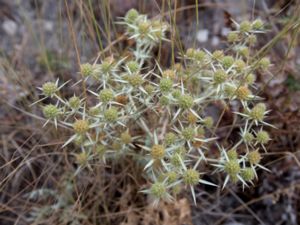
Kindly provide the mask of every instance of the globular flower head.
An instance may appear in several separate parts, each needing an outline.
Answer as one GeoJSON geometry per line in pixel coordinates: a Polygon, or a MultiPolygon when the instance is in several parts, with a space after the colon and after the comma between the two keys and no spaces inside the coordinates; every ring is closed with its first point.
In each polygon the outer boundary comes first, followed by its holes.
{"type": "Polygon", "coordinates": [[[115,122],[118,118],[118,110],[114,107],[110,107],[110,108],[104,111],[104,119],[108,122],[115,122]]]}
{"type": "Polygon", "coordinates": [[[88,112],[89,115],[92,116],[96,116],[100,114],[101,112],[101,108],[99,107],[94,106],[96,107],[91,107],[88,112]]]}
{"type": "Polygon", "coordinates": [[[230,67],[234,64],[234,58],[231,56],[226,56],[222,58],[221,62],[224,67],[224,68],[228,69],[230,67]]]}
{"type": "Polygon", "coordinates": [[[210,116],[208,116],[204,118],[203,122],[204,126],[208,128],[212,128],[212,127],[214,123],[214,121],[212,117],[210,116]]]}
{"type": "Polygon", "coordinates": [[[175,143],[176,139],[176,135],[172,132],[168,132],[165,136],[165,137],[164,141],[166,146],[169,146],[175,143]]]}
{"type": "Polygon", "coordinates": [[[243,140],[247,143],[252,143],[254,141],[254,137],[252,133],[248,132],[245,132],[243,135],[243,140]]]}
{"type": "Polygon", "coordinates": [[[249,56],[250,52],[248,47],[242,46],[244,47],[241,47],[238,49],[238,53],[242,56],[246,58],[249,56]]]}
{"type": "Polygon", "coordinates": [[[130,61],[126,63],[126,65],[128,69],[130,72],[131,73],[135,73],[139,71],[140,67],[138,63],[139,62],[134,61],[130,61]]]}
{"type": "Polygon", "coordinates": [[[76,133],[81,134],[85,134],[89,129],[89,124],[87,120],[76,120],[73,124],[73,128],[75,132],[76,133]]]}
{"type": "Polygon", "coordinates": [[[127,80],[131,86],[136,87],[138,87],[143,84],[143,79],[141,75],[139,74],[132,74],[134,75],[129,75],[127,76],[127,80]]]}
{"type": "Polygon", "coordinates": [[[112,100],[113,100],[114,96],[114,94],[112,90],[110,89],[104,89],[100,92],[99,97],[99,98],[102,102],[107,103],[112,100]]]}
{"type": "Polygon", "coordinates": [[[167,177],[169,183],[175,183],[173,182],[177,181],[178,177],[178,174],[174,171],[170,171],[166,173],[166,177],[167,177]]]}
{"type": "Polygon", "coordinates": [[[114,60],[113,57],[108,57],[104,59],[100,65],[100,69],[103,74],[107,74],[111,72],[114,60]]]}
{"type": "Polygon", "coordinates": [[[152,146],[151,151],[151,155],[153,159],[158,160],[162,159],[165,155],[166,152],[164,146],[156,144],[152,146]]]}
{"type": "Polygon", "coordinates": [[[181,91],[179,89],[175,89],[174,91],[173,89],[172,95],[175,99],[179,99],[179,98],[181,95],[181,91]]]}
{"type": "Polygon", "coordinates": [[[256,76],[252,73],[248,74],[247,74],[245,78],[245,82],[250,85],[251,85],[255,82],[256,78],[256,76]]]}
{"type": "Polygon", "coordinates": [[[181,95],[178,99],[178,103],[180,108],[185,109],[189,109],[193,107],[194,101],[193,97],[187,94],[185,94],[181,95]]]}
{"type": "Polygon", "coordinates": [[[120,134],[122,135],[120,136],[121,140],[124,144],[130,144],[132,140],[132,138],[129,132],[127,131],[124,132],[120,134]]]}
{"type": "Polygon", "coordinates": [[[48,104],[50,105],[46,105],[43,109],[43,112],[44,116],[48,119],[56,118],[59,115],[60,111],[58,107],[52,104],[48,104]]]}
{"type": "Polygon", "coordinates": [[[161,96],[159,99],[159,101],[162,106],[165,106],[169,105],[170,102],[168,97],[166,96],[161,96]]]}
{"type": "Polygon", "coordinates": [[[166,93],[171,91],[173,86],[173,81],[171,79],[167,78],[162,78],[160,81],[159,87],[160,87],[161,92],[166,93]]]}
{"type": "Polygon", "coordinates": [[[239,160],[234,159],[230,159],[232,160],[227,161],[224,166],[224,168],[225,172],[226,172],[232,177],[236,176],[240,171],[240,165],[238,161],[239,160]]]}
{"type": "Polygon", "coordinates": [[[188,185],[193,185],[191,186],[198,184],[199,182],[200,177],[200,173],[197,171],[193,169],[186,169],[188,170],[184,171],[183,175],[183,179],[184,183],[188,185]]]}
{"type": "Polygon", "coordinates": [[[226,153],[229,160],[237,160],[238,156],[236,149],[232,149],[230,150],[226,153]]]}
{"type": "Polygon", "coordinates": [[[158,199],[163,198],[167,193],[166,187],[164,183],[160,182],[156,182],[153,184],[152,185],[150,189],[150,194],[154,197],[158,199]]]}
{"type": "Polygon", "coordinates": [[[243,21],[240,25],[239,29],[240,29],[241,32],[249,32],[250,31],[252,27],[250,22],[248,21],[243,21]]]}
{"type": "Polygon", "coordinates": [[[231,97],[235,94],[236,88],[235,86],[229,83],[227,83],[224,88],[224,91],[227,97],[231,97]]]}
{"type": "Polygon", "coordinates": [[[193,139],[195,135],[195,130],[191,127],[186,127],[188,128],[184,128],[181,133],[181,135],[182,135],[184,139],[188,141],[193,139]]]}
{"type": "Polygon", "coordinates": [[[258,150],[254,151],[249,152],[248,156],[247,154],[247,158],[250,164],[252,165],[259,164],[260,160],[261,160],[261,156],[258,150]]]}
{"type": "Polygon", "coordinates": [[[241,177],[244,179],[242,180],[249,181],[250,181],[254,179],[255,175],[255,173],[252,168],[247,167],[247,168],[242,169],[241,172],[241,177]]]}
{"type": "Polygon", "coordinates": [[[252,29],[255,30],[259,30],[263,28],[263,21],[259,19],[256,19],[256,20],[252,22],[252,29]]]}
{"type": "Polygon", "coordinates": [[[196,50],[194,53],[194,57],[197,61],[201,61],[200,62],[204,60],[206,56],[206,53],[204,51],[200,50],[196,50]]]}
{"type": "Polygon", "coordinates": [[[270,64],[270,59],[266,57],[265,57],[261,59],[258,64],[260,68],[260,69],[265,70],[267,70],[269,67],[271,63],[270,64]]]}
{"type": "Polygon", "coordinates": [[[256,44],[257,43],[257,39],[256,35],[252,34],[248,36],[246,40],[249,44],[249,45],[253,45],[252,46],[256,44]]]}
{"type": "Polygon", "coordinates": [[[217,60],[221,60],[223,58],[224,54],[225,53],[221,50],[217,50],[213,52],[212,57],[217,60]]]}
{"type": "Polygon", "coordinates": [[[145,91],[149,94],[152,94],[153,93],[155,89],[153,85],[149,84],[148,84],[144,87],[145,91]]]}
{"type": "Polygon", "coordinates": [[[191,124],[196,124],[198,120],[197,116],[195,115],[193,115],[195,114],[189,111],[187,115],[187,121],[191,124]]]}
{"type": "Polygon", "coordinates": [[[195,54],[196,50],[192,48],[188,48],[186,52],[186,56],[190,58],[193,58],[195,54]]]}
{"type": "Polygon", "coordinates": [[[224,70],[220,69],[219,69],[215,71],[214,74],[213,78],[215,83],[218,84],[224,83],[226,80],[228,76],[226,72],[224,70]]]}
{"type": "Polygon", "coordinates": [[[263,121],[266,111],[266,107],[264,103],[259,103],[255,105],[252,109],[249,114],[252,119],[259,121],[263,121]]]}
{"type": "Polygon", "coordinates": [[[251,95],[251,91],[249,90],[247,86],[241,86],[237,88],[236,93],[237,98],[241,100],[248,100],[250,95],[251,95]]]}
{"type": "Polygon", "coordinates": [[[83,166],[87,164],[88,162],[88,154],[84,151],[80,153],[75,155],[76,157],[76,161],[79,165],[83,166]]]}
{"type": "Polygon", "coordinates": [[[78,109],[80,106],[81,102],[79,97],[75,96],[71,97],[68,101],[69,105],[72,109],[78,109]]]}
{"type": "Polygon", "coordinates": [[[142,39],[145,35],[149,34],[151,26],[151,23],[148,21],[143,21],[139,23],[138,26],[138,30],[141,35],[142,39]]]}
{"type": "Polygon", "coordinates": [[[48,97],[52,96],[56,92],[58,88],[56,83],[52,82],[47,82],[43,84],[42,89],[43,94],[48,97]]]}
{"type": "Polygon", "coordinates": [[[83,77],[87,77],[91,75],[92,75],[92,74],[94,70],[93,65],[92,65],[89,63],[84,63],[86,64],[81,64],[80,67],[80,71],[83,77]]]}
{"type": "Polygon", "coordinates": [[[227,39],[229,43],[233,43],[238,41],[239,40],[239,36],[237,32],[229,32],[227,36],[227,39]]]}
{"type": "Polygon", "coordinates": [[[235,64],[235,69],[236,67],[237,72],[242,72],[246,67],[246,63],[241,59],[237,59],[239,60],[236,60],[234,64],[235,64]]]}
{"type": "Polygon", "coordinates": [[[135,9],[131,9],[126,13],[125,18],[125,20],[126,22],[131,24],[135,22],[139,15],[138,11],[135,9]]]}
{"type": "Polygon", "coordinates": [[[261,130],[257,132],[256,137],[257,142],[261,144],[266,144],[270,141],[270,137],[268,133],[269,132],[263,131],[265,130],[261,130]]]}

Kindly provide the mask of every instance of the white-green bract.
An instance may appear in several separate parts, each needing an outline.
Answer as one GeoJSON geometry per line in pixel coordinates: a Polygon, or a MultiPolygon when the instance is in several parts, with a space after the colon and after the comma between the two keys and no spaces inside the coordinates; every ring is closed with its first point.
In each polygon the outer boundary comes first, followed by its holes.
{"type": "Polygon", "coordinates": [[[237,30],[228,34],[229,45],[227,51],[218,50],[212,53],[205,49],[188,49],[185,54],[178,55],[178,63],[169,68],[164,68],[153,57],[152,50],[163,41],[167,41],[168,24],[158,19],[150,19],[133,9],[118,23],[126,27],[126,33],[129,39],[133,39],[135,44],[129,56],[121,58],[109,56],[93,63],[85,63],[80,66],[82,78],[73,85],[84,86],[83,94],[64,99],[58,92],[66,83],[59,86],[58,80],[54,83],[48,82],[40,88],[44,96],[39,102],[49,97],[54,104],[44,106],[43,111],[47,121],[53,120],[55,125],[60,124],[74,131],[61,147],[72,145],[79,166],[75,174],[86,168],[93,169],[89,161],[105,163],[120,157],[130,157],[143,165],[145,177],[149,180],[149,188],[140,191],[153,197],[155,203],[162,199],[171,201],[177,193],[185,188],[191,191],[195,204],[196,200],[195,187],[201,184],[224,188],[230,180],[234,183],[240,182],[244,188],[253,183],[257,176],[256,169],[267,169],[260,164],[260,148],[264,149],[270,138],[267,132],[263,130],[263,126],[273,126],[264,121],[269,112],[256,94],[257,88],[255,84],[256,71],[267,72],[270,62],[267,58],[257,59],[252,57],[257,34],[263,33],[263,24],[260,20],[236,24],[237,30]],[[217,102],[231,110],[240,128],[240,140],[235,143],[229,143],[220,139],[216,134],[220,121],[209,114],[207,108],[217,102]],[[216,184],[203,178],[203,174],[209,175],[214,180],[214,173],[225,173],[223,185],[216,184]],[[219,153],[212,153],[213,145],[219,149],[219,153]]]}

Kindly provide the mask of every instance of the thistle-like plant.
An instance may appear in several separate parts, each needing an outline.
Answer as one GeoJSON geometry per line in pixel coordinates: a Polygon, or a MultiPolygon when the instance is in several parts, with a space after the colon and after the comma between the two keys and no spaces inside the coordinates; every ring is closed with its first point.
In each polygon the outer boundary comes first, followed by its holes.
{"type": "Polygon", "coordinates": [[[252,57],[257,34],[263,33],[263,24],[260,19],[253,22],[245,21],[240,24],[236,23],[237,30],[228,33],[228,47],[227,51],[218,50],[213,52],[191,48],[177,58],[179,62],[170,68],[163,68],[152,56],[152,51],[159,42],[166,40],[167,24],[157,19],[150,19],[132,8],[119,23],[125,26],[128,38],[134,40],[135,45],[131,50],[131,55],[121,58],[109,56],[92,64],[86,62],[80,66],[81,79],[75,85],[83,84],[87,91],[82,95],[76,95],[66,100],[57,93],[62,88],[57,83],[47,82],[40,89],[45,98],[50,98],[53,103],[42,107],[47,120],[54,120],[55,124],[59,123],[74,130],[62,146],[75,145],[74,152],[79,169],[76,173],[85,168],[93,169],[90,160],[108,164],[116,156],[135,156],[132,158],[144,163],[144,175],[149,181],[149,188],[142,191],[154,197],[156,204],[160,199],[173,200],[173,194],[186,187],[191,190],[195,203],[196,199],[194,187],[199,184],[219,186],[204,179],[202,174],[225,173],[223,188],[231,181],[235,183],[239,182],[245,187],[252,183],[257,177],[256,169],[267,169],[260,164],[261,159],[260,148],[266,149],[266,144],[270,139],[269,134],[262,127],[271,125],[265,121],[269,112],[265,104],[258,102],[263,99],[256,95],[256,71],[266,71],[270,65],[269,58],[257,59],[252,57]],[[207,107],[219,101],[233,111],[241,125],[240,140],[236,143],[229,145],[221,140],[215,135],[219,121],[207,113],[207,107]],[[208,164],[216,167],[206,167],[207,171],[199,171],[199,164],[208,164]],[[219,156],[212,155],[210,149],[218,145],[219,156]],[[143,132],[135,133],[138,127],[143,132]]]}

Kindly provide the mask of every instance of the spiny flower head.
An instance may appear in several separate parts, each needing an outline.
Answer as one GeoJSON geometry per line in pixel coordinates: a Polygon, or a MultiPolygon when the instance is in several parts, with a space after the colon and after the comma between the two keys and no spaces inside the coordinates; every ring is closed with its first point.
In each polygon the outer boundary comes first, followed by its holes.
{"type": "Polygon", "coordinates": [[[73,124],[73,128],[76,133],[81,134],[85,134],[89,129],[89,124],[87,120],[76,120],[73,124]]]}
{"type": "Polygon", "coordinates": [[[236,32],[231,31],[233,32],[229,32],[227,36],[227,39],[229,43],[233,43],[238,41],[239,37],[238,33],[236,32]]]}
{"type": "Polygon", "coordinates": [[[142,85],[143,81],[143,79],[141,75],[139,74],[132,74],[134,75],[129,75],[127,76],[127,80],[131,86],[132,85],[134,87],[140,87],[138,86],[142,85]]]}
{"type": "Polygon", "coordinates": [[[76,161],[79,165],[83,166],[87,164],[88,162],[88,154],[84,151],[78,154],[76,154],[76,161]]]}
{"type": "Polygon", "coordinates": [[[137,10],[135,9],[131,9],[126,13],[125,17],[125,21],[131,24],[134,23],[137,18],[138,18],[139,14],[137,10]]]}
{"type": "Polygon", "coordinates": [[[250,117],[255,120],[262,121],[263,121],[266,111],[266,107],[264,103],[259,103],[255,105],[250,112],[250,117]]]}
{"type": "Polygon", "coordinates": [[[127,131],[124,132],[120,134],[122,135],[120,136],[121,140],[124,144],[130,144],[132,140],[132,138],[129,132],[127,131]]]}
{"type": "Polygon", "coordinates": [[[118,118],[118,112],[117,108],[114,107],[110,107],[110,108],[104,111],[104,117],[106,121],[111,122],[115,122],[118,118]]]}
{"type": "Polygon", "coordinates": [[[170,92],[173,86],[173,81],[171,79],[167,78],[162,78],[160,81],[160,82],[159,86],[161,91],[165,93],[170,92]]]}
{"type": "Polygon", "coordinates": [[[250,95],[251,95],[251,91],[249,90],[247,86],[241,86],[237,88],[236,93],[237,98],[241,100],[248,100],[250,95]]]}
{"type": "Polygon", "coordinates": [[[175,89],[174,91],[173,89],[172,95],[175,99],[179,99],[179,98],[181,95],[181,91],[179,89],[175,89]]]}
{"type": "Polygon", "coordinates": [[[112,90],[110,89],[104,89],[100,92],[99,97],[99,98],[102,102],[107,103],[112,100],[113,100],[114,96],[114,94],[112,90]]]}
{"type": "Polygon", "coordinates": [[[265,57],[261,59],[258,64],[261,69],[263,70],[267,70],[269,68],[270,64],[270,59],[266,57],[265,57]]]}
{"type": "Polygon", "coordinates": [[[149,84],[148,84],[144,87],[145,91],[149,94],[152,94],[153,93],[155,89],[153,85],[149,84]]]}
{"type": "Polygon", "coordinates": [[[190,185],[195,185],[199,183],[200,175],[201,174],[197,171],[193,169],[186,169],[188,170],[184,171],[183,176],[183,180],[185,184],[190,185]]]}
{"type": "Polygon", "coordinates": [[[165,155],[165,150],[164,146],[156,144],[152,146],[151,151],[151,155],[153,159],[158,160],[162,159],[165,155]]]}
{"type": "Polygon", "coordinates": [[[181,133],[181,135],[182,135],[184,139],[188,141],[188,140],[192,140],[194,138],[195,134],[195,130],[191,127],[186,127],[188,128],[184,128],[181,133]]]}
{"type": "Polygon", "coordinates": [[[167,192],[165,184],[164,184],[161,182],[156,182],[151,186],[150,191],[151,195],[154,196],[154,197],[159,199],[164,197],[165,196],[167,192]]]}
{"type": "Polygon", "coordinates": [[[214,73],[214,78],[213,76],[214,81],[216,84],[220,84],[225,82],[228,76],[226,72],[224,70],[220,69],[216,70],[214,73]]]}
{"type": "Polygon", "coordinates": [[[100,114],[101,112],[101,108],[96,106],[92,107],[88,110],[88,114],[91,116],[96,116],[100,114]]]}
{"type": "Polygon", "coordinates": [[[98,155],[101,156],[106,152],[106,147],[104,145],[101,144],[97,145],[97,146],[95,150],[98,155]]]}
{"type": "Polygon", "coordinates": [[[226,171],[230,176],[234,176],[238,174],[240,171],[240,165],[238,161],[239,160],[234,159],[230,159],[232,160],[227,161],[224,166],[225,173],[226,171]]]}
{"type": "Polygon", "coordinates": [[[69,105],[72,109],[78,109],[80,106],[80,102],[81,104],[80,98],[76,96],[71,97],[68,101],[69,105]]]}
{"type": "Polygon", "coordinates": [[[254,138],[253,134],[249,132],[245,132],[245,134],[243,134],[243,140],[247,143],[252,143],[254,139],[254,138]]]}
{"type": "Polygon", "coordinates": [[[212,117],[210,116],[208,116],[204,118],[203,122],[204,126],[208,128],[212,128],[212,127],[214,123],[214,121],[212,117]]]}
{"type": "Polygon", "coordinates": [[[241,177],[246,181],[250,181],[254,179],[255,175],[255,174],[252,168],[248,167],[241,170],[241,177]]]}
{"type": "Polygon", "coordinates": [[[86,64],[81,64],[80,67],[80,71],[83,77],[87,77],[91,75],[92,75],[92,74],[94,70],[93,66],[89,63],[84,63],[86,64]]]}
{"type": "Polygon", "coordinates": [[[173,183],[173,182],[177,181],[178,177],[178,174],[174,171],[170,171],[166,173],[166,177],[167,177],[169,183],[173,183]]]}
{"type": "Polygon", "coordinates": [[[142,36],[143,37],[148,34],[149,34],[151,26],[151,23],[148,21],[143,21],[139,23],[138,26],[138,30],[139,32],[142,36]]]}
{"type": "Polygon", "coordinates": [[[227,69],[234,64],[234,58],[231,56],[227,56],[223,57],[221,61],[223,66],[224,66],[225,69],[227,69]]]}
{"type": "Polygon", "coordinates": [[[189,109],[193,107],[194,101],[193,97],[187,94],[182,94],[178,99],[178,103],[180,108],[185,109],[189,109]]]}
{"type": "Polygon", "coordinates": [[[132,61],[127,62],[126,65],[127,67],[131,73],[135,73],[139,71],[140,67],[138,63],[138,62],[132,60],[132,61]]]}
{"type": "Polygon", "coordinates": [[[224,54],[225,53],[221,50],[217,50],[213,52],[212,57],[217,60],[221,60],[223,58],[224,54]]]}
{"type": "Polygon", "coordinates": [[[165,136],[165,140],[164,141],[166,146],[169,146],[175,143],[176,139],[176,135],[172,132],[168,132],[165,136]]]}
{"type": "Polygon", "coordinates": [[[240,29],[241,32],[249,32],[250,31],[252,27],[250,22],[248,21],[243,21],[240,25],[239,29],[240,29]]]}
{"type": "Polygon", "coordinates": [[[263,24],[262,20],[258,19],[257,18],[254,22],[253,20],[251,27],[252,25],[252,29],[257,30],[259,30],[263,28],[263,24]]]}
{"type": "Polygon", "coordinates": [[[230,161],[231,160],[237,160],[238,156],[238,155],[235,149],[232,149],[230,150],[226,153],[230,161]]]}
{"type": "Polygon", "coordinates": [[[257,142],[261,144],[266,144],[270,141],[270,137],[268,133],[269,132],[263,131],[265,130],[261,130],[257,132],[256,137],[257,142]]]}
{"type": "Polygon", "coordinates": [[[196,124],[198,120],[197,116],[195,115],[193,115],[195,114],[189,111],[187,115],[187,121],[191,124],[196,124]]]}
{"type": "Polygon", "coordinates": [[[234,64],[235,64],[236,68],[236,69],[238,72],[242,72],[246,67],[246,63],[241,59],[237,59],[239,60],[236,60],[234,64]]]}
{"type": "Polygon", "coordinates": [[[256,76],[252,73],[248,74],[247,74],[245,78],[245,82],[250,85],[251,85],[255,82],[256,78],[256,76]]]}
{"type": "Polygon", "coordinates": [[[254,151],[249,152],[248,156],[247,154],[247,158],[250,164],[252,165],[259,164],[260,160],[261,160],[261,156],[258,150],[254,151]]]}
{"type": "Polygon", "coordinates": [[[47,82],[43,84],[42,89],[44,95],[48,97],[52,96],[56,92],[58,88],[56,84],[57,83],[51,82],[47,82]]]}
{"type": "Polygon", "coordinates": [[[43,112],[44,116],[48,119],[56,118],[59,115],[60,111],[58,107],[52,104],[48,104],[50,105],[46,105],[43,109],[43,112]]]}

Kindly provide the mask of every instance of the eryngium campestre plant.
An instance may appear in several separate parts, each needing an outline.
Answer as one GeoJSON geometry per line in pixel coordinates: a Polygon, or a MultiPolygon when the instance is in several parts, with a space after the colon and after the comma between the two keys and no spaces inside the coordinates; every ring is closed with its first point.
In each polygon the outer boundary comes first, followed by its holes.
{"type": "Polygon", "coordinates": [[[267,132],[263,130],[263,126],[272,126],[264,121],[268,113],[265,104],[259,102],[261,98],[255,94],[255,71],[268,71],[271,62],[267,58],[259,59],[251,57],[257,34],[263,33],[263,24],[259,19],[253,22],[245,21],[240,24],[236,24],[237,30],[228,34],[229,47],[225,52],[218,50],[212,53],[206,50],[189,48],[185,54],[178,57],[179,62],[170,68],[162,68],[153,58],[151,52],[157,44],[166,39],[167,24],[157,19],[149,19],[132,8],[120,23],[126,27],[126,35],[135,41],[135,46],[131,51],[131,55],[123,58],[109,57],[104,58],[99,62],[82,64],[80,69],[82,79],[74,84],[86,86],[83,96],[74,96],[69,99],[62,99],[58,93],[64,84],[59,86],[58,82],[47,82],[40,89],[44,98],[50,98],[52,103],[42,107],[46,119],[71,128],[73,132],[63,146],[73,144],[79,169],[92,168],[90,161],[101,163],[109,163],[116,156],[134,156],[132,158],[144,163],[144,174],[149,180],[149,188],[141,191],[151,195],[156,202],[161,199],[172,200],[173,194],[185,188],[190,189],[196,202],[194,187],[200,183],[207,185],[220,186],[203,179],[202,174],[225,173],[223,187],[230,181],[234,183],[240,182],[244,188],[257,178],[257,168],[267,169],[260,164],[261,159],[260,148],[264,149],[270,138],[267,132]],[[229,145],[215,136],[219,122],[208,114],[207,106],[219,101],[235,114],[241,126],[240,141],[229,145]],[[217,146],[220,152],[217,156],[211,153],[212,146],[217,146]],[[204,167],[206,171],[199,171],[199,164],[213,165],[204,167]],[[138,128],[144,132],[135,133],[138,128]]]}

